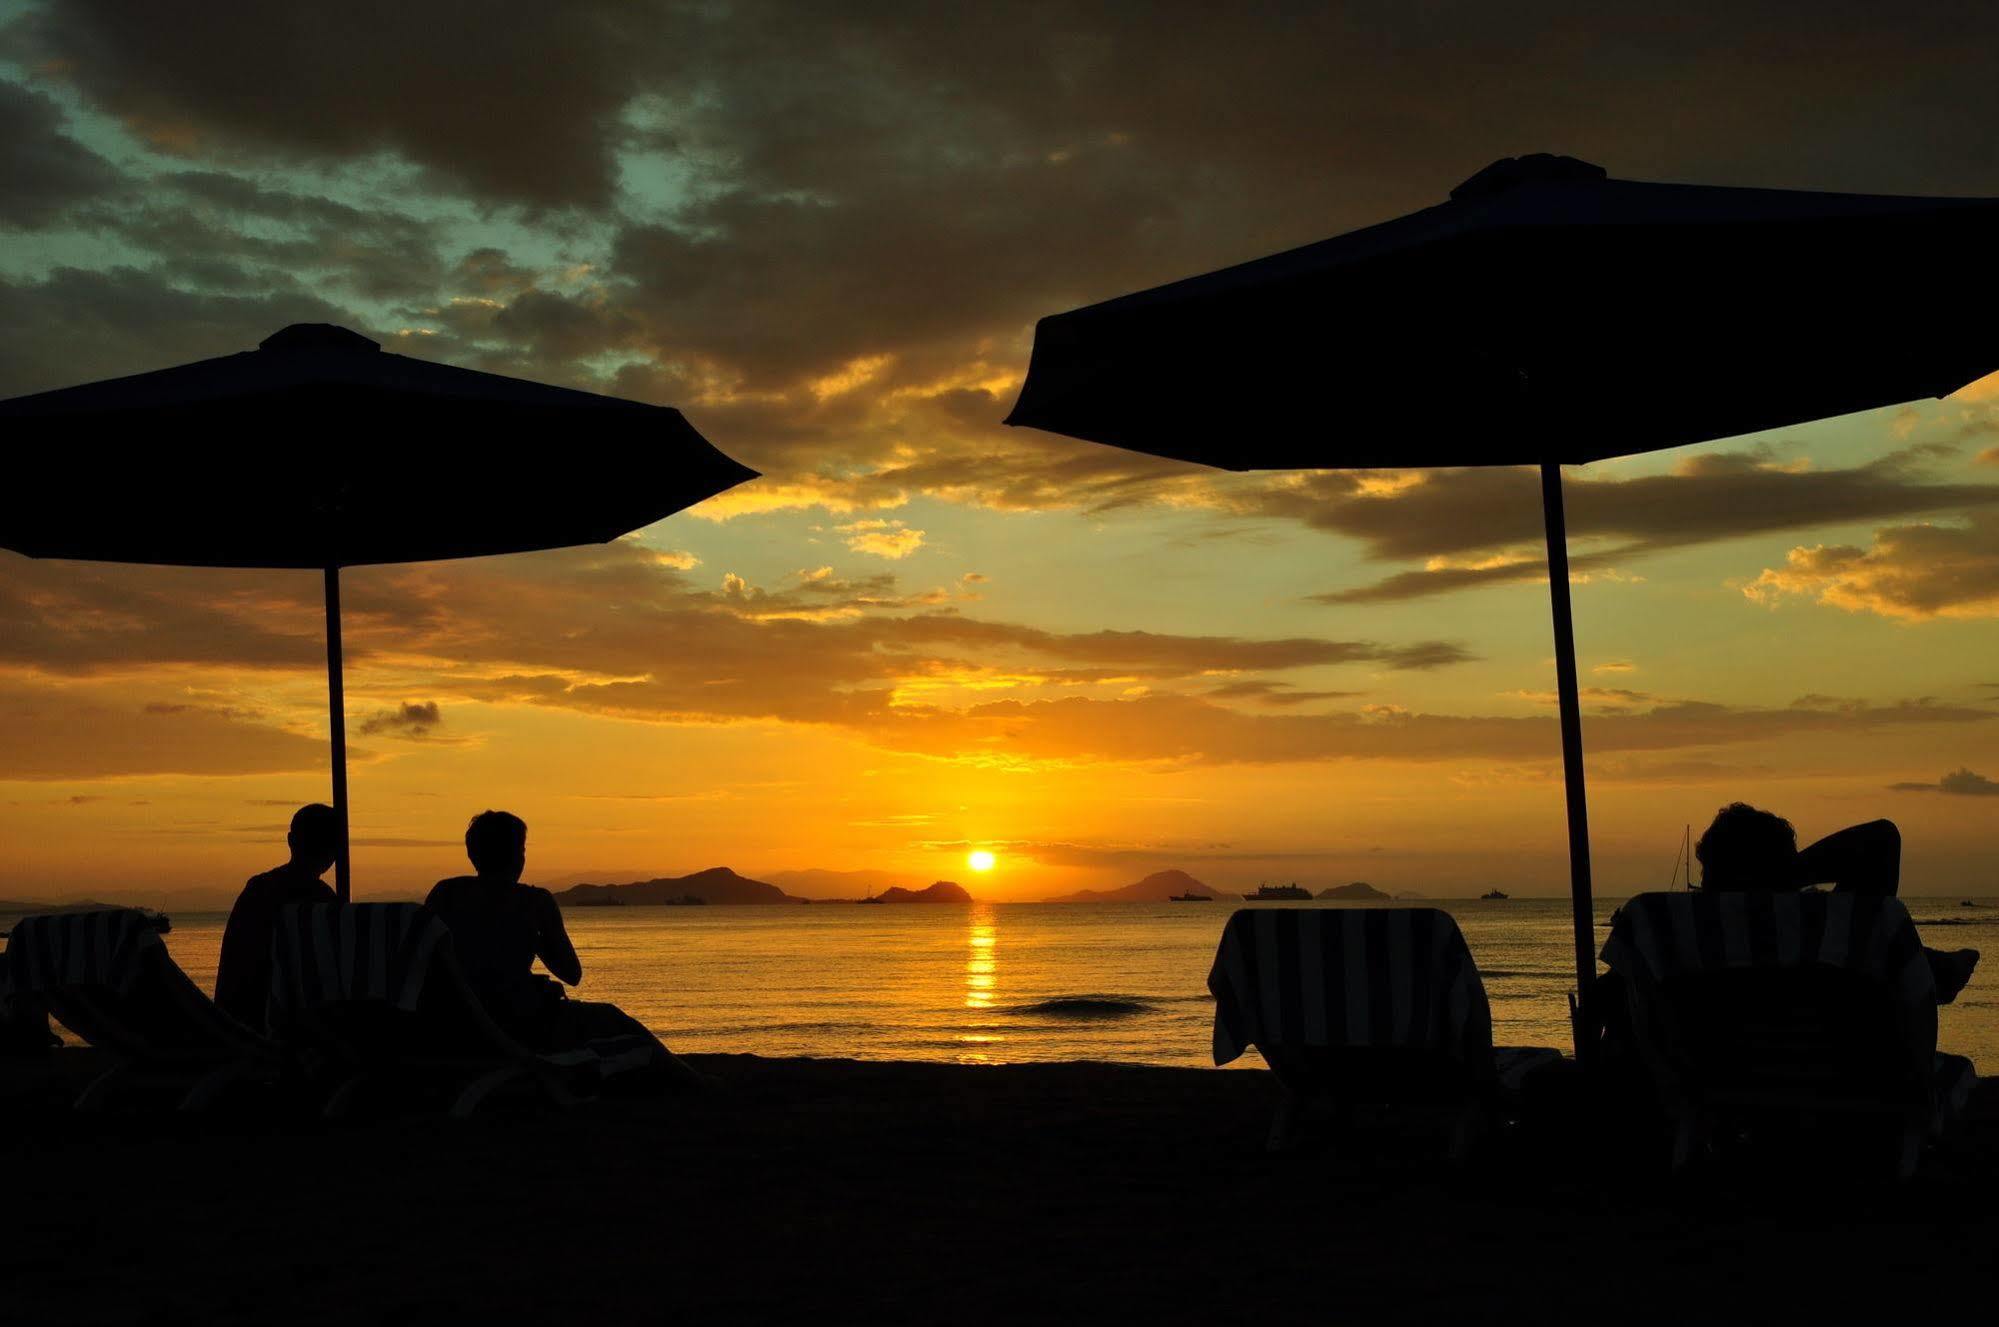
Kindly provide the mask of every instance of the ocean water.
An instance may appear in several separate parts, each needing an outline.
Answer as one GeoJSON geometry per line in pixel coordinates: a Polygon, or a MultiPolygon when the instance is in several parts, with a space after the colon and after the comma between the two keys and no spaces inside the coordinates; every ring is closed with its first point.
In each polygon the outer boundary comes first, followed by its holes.
{"type": "MultiPolygon", "coordinates": [[[[1368,906],[1347,904],[1216,904],[1016,904],[572,909],[566,919],[586,972],[580,996],[622,1005],[676,1050],[985,1063],[1087,1059],[1188,1066],[1209,1064],[1213,1006],[1204,984],[1221,930],[1237,906],[1368,906]]],[[[1455,914],[1483,974],[1500,1043],[1569,1046],[1566,994],[1573,986],[1569,907],[1565,900],[1459,901],[1434,901],[1455,914]]],[[[1970,1056],[1988,1072],[1999,1072],[1999,909],[1961,909],[1954,900],[1909,899],[1910,909],[1935,948],[1980,948],[1990,965],[1941,1017],[1941,1048],[1970,1056]]],[[[212,990],[222,915],[177,915],[167,946],[195,982],[212,990]]],[[[1613,904],[1599,908],[1599,946],[1613,904]]]]}

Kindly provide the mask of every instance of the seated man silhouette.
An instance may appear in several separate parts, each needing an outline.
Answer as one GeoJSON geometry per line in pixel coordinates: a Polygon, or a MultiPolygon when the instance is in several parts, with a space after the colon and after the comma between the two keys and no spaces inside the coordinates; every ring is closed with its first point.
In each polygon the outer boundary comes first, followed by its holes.
{"type": "MultiPolygon", "coordinates": [[[[1777,892],[1831,884],[1835,890],[1893,896],[1898,889],[1901,840],[1897,826],[1885,819],[1852,826],[1828,835],[1799,850],[1793,825],[1775,814],[1738,802],[1720,810],[1693,850],[1702,867],[1702,889],[1713,891],[1777,892]]],[[[1970,948],[1944,952],[1925,948],[1940,1005],[1950,1003],[1966,985],[1980,956],[1970,948]]]]}
{"type": "Polygon", "coordinates": [[[264,1031],[271,983],[271,952],[279,908],[292,903],[334,903],[335,891],[319,879],[335,860],[340,826],[334,809],[321,803],[301,807],[292,817],[287,836],[290,861],[249,879],[230,912],[221,943],[215,989],[215,1004],[248,1027],[264,1031]]]}
{"type": "Polygon", "coordinates": [[[562,987],[579,985],[583,969],[565,928],[559,904],[548,890],[519,882],[525,867],[527,826],[519,817],[490,809],[472,818],[465,834],[466,852],[477,874],[439,880],[425,902],[449,927],[461,968],[493,1019],[528,1047],[546,1052],[570,1049],[603,1038],[642,1038],[656,1050],[653,1069],[662,1082],[691,1086],[700,1080],[641,1024],[612,1004],[570,1000],[562,987]],[[532,971],[537,958],[557,981],[532,971]]]}

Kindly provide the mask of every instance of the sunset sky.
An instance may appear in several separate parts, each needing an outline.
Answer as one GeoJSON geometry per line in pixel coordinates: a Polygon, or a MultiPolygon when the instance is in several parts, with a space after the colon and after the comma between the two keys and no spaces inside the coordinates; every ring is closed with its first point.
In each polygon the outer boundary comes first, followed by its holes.
{"type": "MultiPolygon", "coordinates": [[[[1018,390],[1036,317],[1428,206],[1496,156],[1563,151],[1632,178],[1882,192],[1999,195],[1999,13],[1985,5],[1787,7],[1431,4],[1219,5],[251,4],[206,27],[165,6],[0,1],[0,397],[239,351],[291,321],[341,322],[403,353],[668,404],[764,478],[609,547],[351,572],[345,580],[356,897],[406,895],[459,868],[465,819],[492,805],[530,822],[530,879],[624,879],[697,870],[884,869],[1011,899],[1121,884],[1170,865],[1219,885],[1366,879],[1395,892],[1559,894],[1567,879],[1538,480],[1525,470],[1224,475],[998,425],[1018,390]]],[[[1789,815],[1805,836],[1886,814],[1904,827],[1906,892],[1999,894],[1999,376],[1951,398],[1570,471],[1568,493],[1599,889],[1613,895],[1665,884],[1683,826],[1740,797],[1789,815]]],[[[288,811],[329,794],[319,578],[0,558],[0,899],[229,887],[278,860],[288,811]]],[[[582,437],[550,437],[542,454],[488,456],[474,437],[427,440],[481,466],[586,467],[616,485],[620,458],[582,437]]],[[[257,465],[257,457],[187,452],[190,470],[257,465]]],[[[1991,303],[1991,272],[1965,272],[1963,300],[1991,303]]],[[[32,483],[34,457],[9,449],[10,483],[32,483]]]]}

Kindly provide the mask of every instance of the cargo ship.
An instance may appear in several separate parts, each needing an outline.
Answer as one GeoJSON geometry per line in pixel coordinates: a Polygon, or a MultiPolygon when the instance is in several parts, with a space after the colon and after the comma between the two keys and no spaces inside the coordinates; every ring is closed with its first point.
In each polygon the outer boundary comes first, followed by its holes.
{"type": "Polygon", "coordinates": [[[1294,883],[1280,886],[1263,885],[1254,893],[1246,893],[1241,896],[1248,901],[1309,901],[1312,897],[1312,893],[1294,883]]]}

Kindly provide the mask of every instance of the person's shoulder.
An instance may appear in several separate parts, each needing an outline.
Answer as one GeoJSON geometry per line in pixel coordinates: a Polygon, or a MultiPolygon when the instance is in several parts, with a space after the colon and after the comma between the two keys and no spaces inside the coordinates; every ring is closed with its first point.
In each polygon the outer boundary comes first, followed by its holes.
{"type": "Polygon", "coordinates": [[[239,895],[239,901],[261,898],[283,890],[290,881],[292,872],[285,864],[249,877],[239,895]]]}
{"type": "Polygon", "coordinates": [[[442,879],[434,884],[425,900],[426,905],[434,908],[447,904],[454,898],[459,895],[467,884],[476,881],[476,877],[460,876],[442,879]]]}

